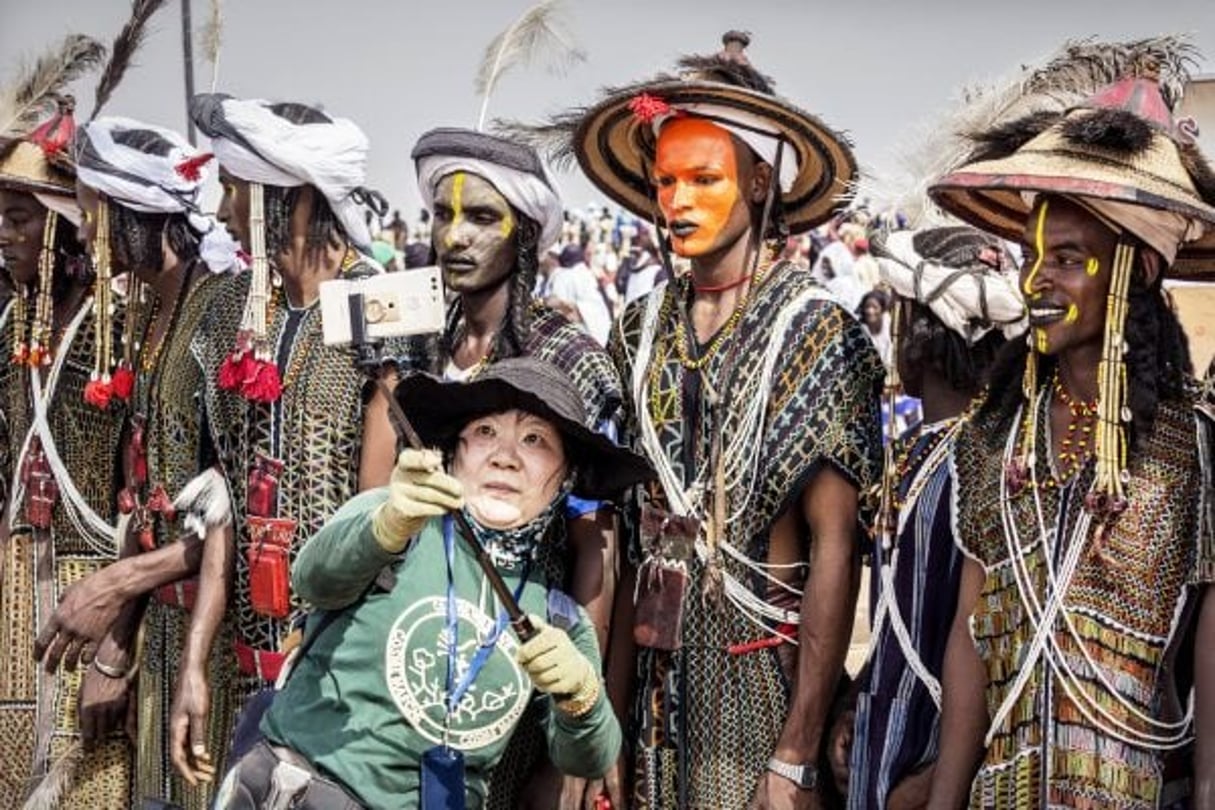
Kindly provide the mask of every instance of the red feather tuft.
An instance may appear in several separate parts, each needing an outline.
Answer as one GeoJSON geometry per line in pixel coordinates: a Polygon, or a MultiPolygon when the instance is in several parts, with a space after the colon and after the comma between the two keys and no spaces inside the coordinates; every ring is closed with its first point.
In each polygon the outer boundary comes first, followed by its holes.
{"type": "Polygon", "coordinates": [[[247,399],[254,402],[270,403],[279,399],[282,393],[282,385],[280,375],[276,365],[268,361],[257,361],[253,377],[246,382],[241,390],[242,395],[247,399]]]}
{"type": "Polygon", "coordinates": [[[629,101],[628,105],[630,110],[637,119],[643,123],[650,124],[658,117],[668,115],[673,111],[671,107],[664,99],[644,93],[640,93],[629,101]]]}
{"type": "Polygon", "coordinates": [[[72,105],[66,104],[61,104],[60,111],[41,125],[27,139],[41,148],[48,159],[68,152],[73,141],[76,128],[72,112],[72,105]]]}
{"type": "Polygon", "coordinates": [[[84,401],[100,410],[108,409],[113,393],[111,381],[106,378],[93,380],[86,384],[83,394],[84,401]]]}
{"type": "Polygon", "coordinates": [[[218,371],[218,384],[221,389],[231,391],[240,390],[253,376],[255,372],[255,362],[251,352],[237,348],[225,358],[218,371]]]}
{"type": "Polygon", "coordinates": [[[201,153],[185,160],[175,166],[176,173],[185,180],[191,182],[197,182],[201,177],[201,168],[211,161],[215,156],[211,153],[201,153]]]}

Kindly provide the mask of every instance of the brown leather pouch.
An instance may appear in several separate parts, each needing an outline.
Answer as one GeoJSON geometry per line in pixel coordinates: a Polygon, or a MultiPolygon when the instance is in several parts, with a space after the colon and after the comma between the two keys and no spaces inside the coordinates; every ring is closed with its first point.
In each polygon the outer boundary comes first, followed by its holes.
{"type": "Polygon", "coordinates": [[[688,567],[695,554],[695,545],[699,524],[695,518],[676,515],[646,504],[641,513],[641,535],[645,557],[639,569],[635,603],[634,638],[637,645],[671,652],[681,648],[684,603],[688,585],[688,567]]]}

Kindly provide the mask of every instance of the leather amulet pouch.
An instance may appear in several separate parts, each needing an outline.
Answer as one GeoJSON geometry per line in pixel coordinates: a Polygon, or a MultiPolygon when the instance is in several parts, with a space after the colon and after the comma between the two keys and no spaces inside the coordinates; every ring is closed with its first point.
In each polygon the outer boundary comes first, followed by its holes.
{"type": "Polygon", "coordinates": [[[249,543],[245,550],[249,573],[250,602],[254,611],[261,615],[279,619],[286,618],[291,612],[290,569],[290,551],[296,523],[290,519],[249,516],[247,520],[250,537],[249,543]]]}
{"type": "Polygon", "coordinates": [[[700,523],[693,517],[675,515],[647,504],[642,507],[641,522],[641,535],[645,558],[639,569],[635,605],[634,638],[638,645],[666,651],[675,651],[681,648],[684,601],[688,585],[688,566],[695,554],[695,543],[700,523]]]}

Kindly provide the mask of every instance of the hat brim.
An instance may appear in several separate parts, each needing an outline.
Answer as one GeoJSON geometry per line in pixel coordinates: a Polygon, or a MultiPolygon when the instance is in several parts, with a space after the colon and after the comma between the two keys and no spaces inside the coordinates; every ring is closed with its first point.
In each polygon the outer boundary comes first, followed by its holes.
{"type": "Polygon", "coordinates": [[[640,455],[615,444],[605,436],[557,413],[534,393],[522,390],[501,379],[475,379],[469,382],[446,382],[426,373],[416,373],[399,382],[395,391],[397,401],[424,443],[429,446],[450,448],[462,428],[470,421],[481,416],[517,409],[532,413],[553,423],[562,435],[566,457],[571,460],[577,470],[573,490],[573,494],[590,499],[614,499],[629,487],[655,477],[653,469],[640,455]]]}
{"type": "Polygon", "coordinates": [[[792,233],[804,232],[828,220],[841,208],[858,169],[847,139],[810,114],[775,96],[716,82],[668,80],[614,94],[588,110],[574,134],[574,151],[584,172],[601,191],[636,215],[661,220],[661,212],[656,210],[646,164],[653,154],[654,138],[649,125],[641,122],[632,112],[628,103],[641,91],[674,105],[708,103],[728,106],[764,118],[777,128],[797,154],[799,170],[789,191],[782,193],[782,207],[787,225],[792,233]]]}
{"type": "Polygon", "coordinates": [[[1007,157],[969,164],[935,182],[928,192],[939,206],[964,221],[1013,241],[1020,241],[1030,210],[1024,191],[1113,200],[1174,212],[1208,224],[1207,232],[1197,240],[1182,245],[1167,277],[1191,280],[1215,280],[1215,208],[1205,204],[1191,189],[1154,168],[1151,153],[1139,162],[1114,161],[1097,151],[1062,142],[1046,133],[1007,157]]]}

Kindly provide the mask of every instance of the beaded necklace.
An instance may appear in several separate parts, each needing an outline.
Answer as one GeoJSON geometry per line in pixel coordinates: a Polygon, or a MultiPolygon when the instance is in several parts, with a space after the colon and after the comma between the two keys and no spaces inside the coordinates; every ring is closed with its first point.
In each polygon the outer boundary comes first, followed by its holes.
{"type": "Polygon", "coordinates": [[[679,361],[683,367],[689,370],[697,371],[705,367],[720,348],[733,333],[745,312],[752,293],[762,282],[773,263],[771,255],[765,255],[755,273],[746,275],[735,282],[719,287],[706,287],[700,288],[690,285],[698,291],[714,291],[730,289],[739,286],[745,281],[753,280],[753,284],[740,299],[730,316],[712,339],[708,346],[695,358],[690,357],[688,347],[689,341],[684,318],[680,318],[676,321],[673,338],[679,361]]]}
{"type": "Polygon", "coordinates": [[[1066,481],[1073,477],[1092,455],[1091,439],[1098,410],[1098,400],[1078,401],[1066,391],[1056,367],[1052,383],[1053,393],[1069,410],[1069,421],[1066,432],[1061,441],[1061,448],[1058,458],[1062,465],[1054,476],[1057,484],[1066,481]]]}

